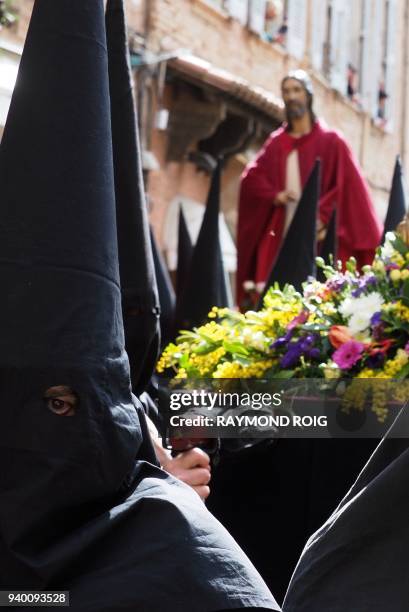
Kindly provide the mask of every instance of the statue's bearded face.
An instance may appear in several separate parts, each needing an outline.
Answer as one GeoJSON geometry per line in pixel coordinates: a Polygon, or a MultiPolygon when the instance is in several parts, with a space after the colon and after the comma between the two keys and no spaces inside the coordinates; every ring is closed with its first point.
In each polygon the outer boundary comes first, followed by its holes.
{"type": "Polygon", "coordinates": [[[301,82],[295,79],[290,78],[285,80],[282,86],[282,95],[285,106],[288,121],[289,120],[300,118],[304,116],[309,110],[309,100],[307,92],[301,82]]]}

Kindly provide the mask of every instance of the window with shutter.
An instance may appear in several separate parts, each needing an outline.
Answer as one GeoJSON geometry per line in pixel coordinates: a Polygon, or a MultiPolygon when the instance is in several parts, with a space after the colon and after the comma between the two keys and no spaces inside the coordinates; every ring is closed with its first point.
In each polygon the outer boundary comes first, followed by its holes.
{"type": "Polygon", "coordinates": [[[393,129],[394,107],[394,103],[396,95],[396,74],[395,70],[396,56],[396,43],[397,21],[397,10],[398,12],[397,0],[388,0],[386,4],[386,34],[385,49],[386,53],[385,58],[385,90],[388,97],[385,99],[385,119],[387,120],[388,128],[393,129]]]}
{"type": "Polygon", "coordinates": [[[347,43],[349,49],[348,54],[348,60],[357,71],[359,71],[361,58],[361,47],[362,25],[362,0],[360,0],[351,2],[350,26],[349,31],[349,35],[347,43]]]}
{"type": "Polygon", "coordinates": [[[250,0],[249,17],[249,28],[256,33],[261,34],[265,31],[265,20],[266,6],[267,0],[250,0]]]}
{"type": "Polygon", "coordinates": [[[315,69],[319,71],[323,71],[324,47],[326,40],[327,3],[327,0],[312,0],[312,33],[311,54],[312,64],[315,69]]]}
{"type": "Polygon", "coordinates": [[[287,45],[287,49],[290,55],[292,55],[298,59],[304,58],[306,33],[307,11],[307,0],[288,0],[288,9],[287,20],[288,24],[287,45]]]}
{"type": "Polygon", "coordinates": [[[350,24],[350,0],[332,0],[332,14],[330,52],[330,78],[332,87],[336,89],[342,94],[347,95],[348,59],[348,36],[350,24]]]}
{"type": "Polygon", "coordinates": [[[350,10],[350,14],[349,25],[346,42],[348,50],[347,56],[348,64],[348,76],[347,93],[349,98],[356,103],[360,104],[359,87],[362,41],[362,8],[363,0],[351,1],[350,10]]]}
{"type": "Polygon", "coordinates": [[[364,107],[374,118],[378,116],[379,93],[382,77],[382,48],[383,26],[383,0],[365,0],[364,4],[363,25],[364,38],[363,45],[361,75],[361,86],[362,102],[364,107]]]}
{"type": "Polygon", "coordinates": [[[237,20],[244,25],[247,25],[249,13],[248,8],[249,10],[249,0],[226,0],[225,7],[231,16],[237,20]]]}
{"type": "Polygon", "coordinates": [[[371,70],[372,80],[371,84],[369,108],[368,109],[371,113],[373,118],[378,117],[379,107],[379,96],[382,83],[382,48],[384,16],[384,0],[375,0],[374,7],[374,15],[373,26],[371,31],[372,41],[372,48],[371,59],[372,63],[371,70]]]}
{"type": "Polygon", "coordinates": [[[370,27],[372,14],[371,5],[371,0],[363,0],[362,7],[361,32],[360,67],[359,65],[360,80],[359,78],[360,86],[361,102],[364,108],[368,109],[368,95],[370,91],[370,87],[371,83],[370,78],[370,71],[371,51],[370,47],[371,39],[370,35],[371,31],[370,27]]]}

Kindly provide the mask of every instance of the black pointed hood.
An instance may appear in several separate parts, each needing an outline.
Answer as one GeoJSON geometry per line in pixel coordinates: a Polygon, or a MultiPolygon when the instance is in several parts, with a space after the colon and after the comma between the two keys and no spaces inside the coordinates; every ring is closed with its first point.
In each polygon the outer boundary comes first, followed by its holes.
{"type": "Polygon", "coordinates": [[[106,42],[103,1],[95,0],[36,0],[0,150],[0,182],[3,187],[0,208],[0,284],[3,292],[0,302],[0,462],[3,468],[0,477],[0,540],[16,557],[28,559],[41,537],[41,549],[83,523],[98,500],[115,490],[130,470],[142,438],[132,405],[128,362],[124,347],[118,265],[106,42]],[[74,418],[63,417],[67,406],[75,412],[74,418]],[[64,399],[55,398],[64,386],[64,399]],[[82,465],[82,478],[78,478],[78,465],[82,465]]]}
{"type": "Polygon", "coordinates": [[[139,394],[145,389],[154,371],[160,344],[159,303],[153,259],[142,173],[139,140],[128,48],[126,24],[123,0],[107,0],[106,20],[111,108],[116,207],[120,274],[126,349],[129,357],[133,390],[139,394]]]}
{"type": "Polygon", "coordinates": [[[188,279],[180,301],[180,305],[176,319],[176,325],[179,330],[193,327],[202,324],[206,319],[209,312],[213,306],[225,307],[229,305],[228,292],[219,235],[220,187],[223,160],[219,159],[213,174],[205,212],[197,241],[194,250],[188,279]]]}
{"type": "Polygon", "coordinates": [[[178,245],[177,268],[177,297],[179,299],[187,282],[193,254],[193,247],[186,221],[182,206],[180,206],[179,212],[178,235],[178,245]]]}
{"type": "Polygon", "coordinates": [[[409,496],[406,485],[409,468],[409,444],[407,433],[409,429],[408,408],[406,404],[346,495],[320,529],[311,535],[294,571],[283,606],[283,612],[313,612],[324,610],[338,612],[357,610],[404,611],[409,595],[409,589],[407,577],[407,554],[409,539],[407,520],[409,509],[409,496]]]}
{"type": "Polygon", "coordinates": [[[42,364],[75,364],[78,359],[96,362],[101,358],[121,356],[123,349],[121,318],[116,310],[119,284],[109,103],[106,63],[105,33],[100,0],[59,0],[48,4],[46,0],[36,1],[0,151],[0,167],[2,188],[0,232],[0,272],[3,286],[10,300],[1,300],[2,320],[0,362],[21,367],[42,364]],[[69,296],[77,298],[78,308],[73,312],[69,296]],[[100,333],[102,320],[109,325],[100,333]],[[92,294],[98,287],[99,301],[92,294]],[[53,292],[58,303],[49,297],[53,292]],[[47,288],[43,276],[51,283],[47,288]],[[52,314],[53,324],[47,319],[52,314]]]}
{"type": "Polygon", "coordinates": [[[265,288],[264,293],[277,281],[281,287],[287,283],[292,284],[297,290],[301,290],[303,281],[307,281],[307,277],[315,275],[317,209],[319,197],[320,173],[320,161],[317,160],[304,188],[302,195],[295,214],[277,258],[274,264],[265,288]]]}
{"type": "Polygon", "coordinates": [[[192,262],[194,248],[191,240],[182,206],[180,206],[179,214],[178,235],[178,248],[177,265],[176,288],[175,327],[172,334],[176,337],[179,330],[179,322],[184,302],[184,296],[189,277],[190,269],[192,262]]]}
{"type": "Polygon", "coordinates": [[[107,55],[103,0],[36,0],[0,153],[0,284],[2,291],[0,308],[0,590],[53,590],[57,586],[70,592],[71,609],[92,611],[177,609],[186,612],[192,609],[192,592],[205,611],[246,607],[278,609],[254,568],[192,490],[141,458],[142,428],[133,405],[123,331],[119,280],[107,55]]]}
{"type": "Polygon", "coordinates": [[[160,306],[160,322],[162,346],[166,346],[173,338],[173,328],[175,312],[176,297],[166,264],[158,246],[156,240],[152,227],[150,232],[155,270],[157,280],[160,306]]]}
{"type": "Polygon", "coordinates": [[[383,244],[387,232],[394,231],[398,225],[403,219],[406,213],[406,202],[404,184],[402,172],[402,168],[399,155],[396,160],[393,177],[388,207],[384,224],[384,232],[383,232],[381,244],[383,244]]]}

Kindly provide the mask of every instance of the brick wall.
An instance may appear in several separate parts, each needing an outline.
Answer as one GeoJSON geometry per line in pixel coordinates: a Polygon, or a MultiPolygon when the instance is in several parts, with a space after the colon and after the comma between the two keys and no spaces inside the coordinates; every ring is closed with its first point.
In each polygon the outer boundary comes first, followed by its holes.
{"type": "MultiPolygon", "coordinates": [[[[288,70],[299,65],[281,49],[259,38],[223,12],[209,7],[205,0],[155,0],[151,5],[152,16],[150,42],[151,48],[156,51],[186,48],[216,65],[244,78],[253,84],[261,86],[279,95],[281,80],[288,70]]],[[[366,114],[357,110],[348,100],[330,88],[323,77],[317,75],[313,79],[315,87],[315,105],[317,112],[328,124],[342,131],[359,159],[372,190],[379,216],[383,217],[396,154],[401,153],[401,122],[402,106],[406,97],[402,89],[403,80],[397,76],[395,131],[391,134],[373,125],[366,114]]],[[[397,70],[403,71],[403,42],[398,47],[399,51],[396,58],[397,70]]],[[[403,17],[396,35],[398,40],[403,41],[403,17]]],[[[407,173],[409,177],[409,159],[405,159],[407,173]]],[[[403,15],[404,4],[402,0],[401,5],[403,15]]]]}
{"type": "MultiPolygon", "coordinates": [[[[186,48],[216,65],[244,78],[253,84],[261,86],[279,95],[281,79],[288,70],[299,65],[280,48],[262,40],[250,32],[222,11],[210,7],[205,0],[126,0],[130,26],[133,30],[143,33],[148,22],[148,45],[151,50],[157,52],[186,48]],[[149,17],[146,21],[146,9],[149,17]]],[[[396,37],[400,41],[397,59],[396,117],[393,134],[374,126],[366,114],[359,111],[342,96],[332,90],[323,78],[317,75],[313,78],[315,87],[315,105],[317,113],[330,125],[342,131],[358,157],[371,187],[379,216],[383,215],[395,157],[402,149],[406,154],[405,163],[407,176],[409,176],[409,121],[406,122],[406,133],[402,132],[403,110],[408,98],[408,91],[404,92],[403,65],[403,54],[404,0],[399,0],[402,12],[396,37]]],[[[159,234],[168,202],[181,189],[203,199],[209,181],[202,175],[194,175],[191,170],[177,164],[165,164],[166,135],[155,131],[152,135],[152,148],[161,163],[161,171],[151,173],[150,190],[154,201],[153,220],[159,234]]],[[[233,160],[227,170],[223,206],[234,218],[239,171],[242,167],[240,160],[233,160]]],[[[19,27],[1,31],[0,39],[19,43],[23,42],[33,2],[29,0],[14,0],[20,11],[19,27]]]]}

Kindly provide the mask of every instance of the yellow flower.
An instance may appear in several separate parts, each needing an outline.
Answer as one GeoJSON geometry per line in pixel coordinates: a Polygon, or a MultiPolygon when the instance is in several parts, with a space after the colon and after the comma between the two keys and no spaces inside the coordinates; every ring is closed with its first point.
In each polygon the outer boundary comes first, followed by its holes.
{"type": "Polygon", "coordinates": [[[199,335],[202,334],[209,338],[213,342],[217,342],[221,341],[225,338],[228,333],[228,329],[219,323],[217,323],[214,321],[210,321],[210,322],[200,327],[199,327],[197,331],[199,335]]]}
{"type": "Polygon", "coordinates": [[[327,302],[320,305],[320,309],[323,315],[330,316],[334,315],[337,313],[337,309],[332,303],[328,302],[327,302]]]}
{"type": "Polygon", "coordinates": [[[266,371],[272,367],[274,363],[273,360],[261,360],[263,361],[254,362],[248,365],[244,365],[237,362],[225,362],[219,365],[213,374],[213,378],[262,378],[266,371]]]}
{"type": "Polygon", "coordinates": [[[403,257],[399,252],[395,251],[391,257],[391,261],[401,267],[404,265],[405,261],[403,257]]]}
{"type": "Polygon", "coordinates": [[[397,353],[394,359],[387,361],[384,368],[384,372],[386,376],[393,379],[408,362],[409,356],[404,349],[398,349],[397,353]]]}
{"type": "Polygon", "coordinates": [[[175,367],[183,353],[189,350],[189,345],[185,342],[181,342],[183,343],[177,344],[171,343],[166,347],[158,361],[156,368],[156,370],[160,373],[164,372],[167,368],[175,367]]]}
{"type": "Polygon", "coordinates": [[[156,367],[156,371],[159,373],[163,373],[166,368],[168,367],[165,358],[162,356],[161,356],[157,363],[156,367]]]}
{"type": "Polygon", "coordinates": [[[385,271],[385,265],[383,261],[379,259],[377,259],[373,262],[373,266],[372,266],[374,271],[380,273],[384,273],[385,271]]]}
{"type": "Polygon", "coordinates": [[[324,372],[324,377],[328,380],[333,379],[337,379],[341,377],[341,371],[335,363],[331,361],[332,362],[326,363],[328,364],[323,364],[322,368],[324,372]]]}
{"type": "Polygon", "coordinates": [[[217,317],[219,313],[219,308],[215,306],[214,306],[208,314],[208,318],[213,319],[217,318],[217,317]]]}
{"type": "Polygon", "coordinates": [[[214,369],[226,352],[223,347],[220,347],[215,350],[209,353],[203,355],[193,354],[191,355],[190,360],[192,366],[196,368],[199,372],[200,376],[210,375],[214,369]]]}
{"type": "Polygon", "coordinates": [[[386,304],[382,306],[382,310],[394,314],[398,318],[405,322],[409,322],[409,309],[400,299],[396,303],[392,303],[386,304]]]}
{"type": "Polygon", "coordinates": [[[383,369],[381,370],[373,370],[368,368],[364,368],[357,376],[356,378],[361,379],[391,379],[395,377],[409,361],[409,356],[404,349],[398,349],[396,356],[392,359],[387,360],[383,369]]]}
{"type": "Polygon", "coordinates": [[[175,377],[175,379],[185,379],[187,378],[187,374],[185,369],[184,368],[180,368],[177,373],[175,377]]]}
{"type": "Polygon", "coordinates": [[[401,273],[400,270],[394,269],[390,271],[390,277],[393,282],[395,282],[399,281],[401,277],[401,273]]]}
{"type": "Polygon", "coordinates": [[[393,398],[398,401],[402,403],[403,403],[409,399],[409,380],[404,380],[406,381],[400,381],[397,385],[396,382],[393,386],[393,398]]]}

